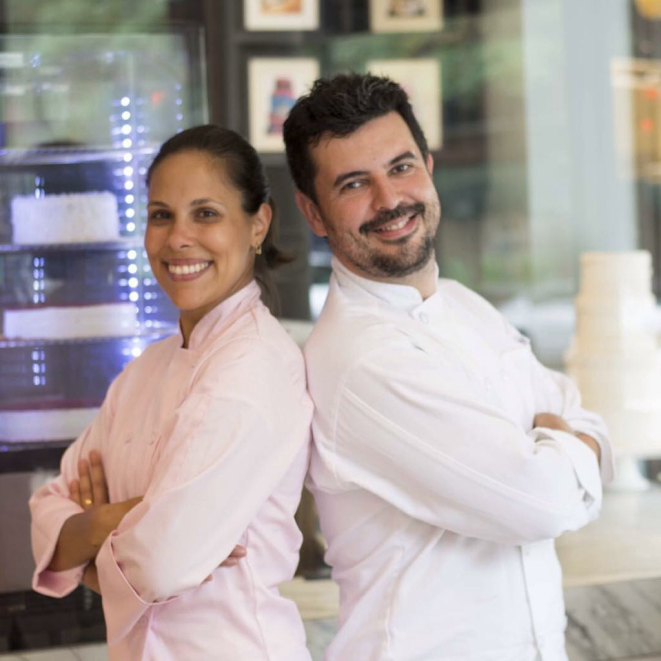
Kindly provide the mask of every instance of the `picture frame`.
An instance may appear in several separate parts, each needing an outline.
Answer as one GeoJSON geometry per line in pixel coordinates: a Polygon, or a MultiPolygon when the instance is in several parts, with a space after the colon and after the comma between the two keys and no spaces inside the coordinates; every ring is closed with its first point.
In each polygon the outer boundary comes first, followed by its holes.
{"type": "Polygon", "coordinates": [[[283,153],[285,149],[282,137],[282,125],[289,111],[298,97],[308,92],[314,82],[319,77],[320,67],[317,58],[297,57],[269,58],[262,57],[255,57],[248,60],[249,140],[258,152],[267,153],[283,153]]]}
{"type": "Polygon", "coordinates": [[[370,30],[375,33],[394,32],[420,32],[440,30],[443,26],[442,0],[370,0],[369,6],[370,30]]]}
{"type": "Polygon", "coordinates": [[[375,75],[386,76],[401,85],[407,93],[417,119],[425,134],[430,152],[441,148],[443,144],[442,81],[441,63],[436,59],[432,58],[413,59],[372,60],[366,63],[367,70],[375,75]]]}
{"type": "Polygon", "coordinates": [[[319,29],[319,0],[244,0],[244,28],[248,31],[307,31],[319,29]]]}

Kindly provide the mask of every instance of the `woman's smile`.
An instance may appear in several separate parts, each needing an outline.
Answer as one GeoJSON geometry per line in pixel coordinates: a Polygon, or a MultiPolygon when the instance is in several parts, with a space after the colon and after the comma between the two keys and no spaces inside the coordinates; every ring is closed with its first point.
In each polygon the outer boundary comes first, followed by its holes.
{"type": "Polygon", "coordinates": [[[210,268],[213,263],[212,261],[205,261],[188,259],[186,260],[180,260],[164,261],[163,263],[173,281],[184,281],[193,280],[199,277],[210,268]]]}

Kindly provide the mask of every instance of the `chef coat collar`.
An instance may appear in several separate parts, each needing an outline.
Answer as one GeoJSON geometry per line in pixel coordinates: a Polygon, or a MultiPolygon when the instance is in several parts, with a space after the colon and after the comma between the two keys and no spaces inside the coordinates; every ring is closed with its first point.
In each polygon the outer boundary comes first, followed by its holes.
{"type": "MultiPolygon", "coordinates": [[[[418,290],[413,286],[394,283],[386,283],[372,280],[356,274],[341,263],[334,255],[330,261],[334,275],[340,288],[349,288],[353,290],[357,289],[377,299],[403,311],[410,312],[433,299],[438,299],[438,290],[424,301],[418,290]]],[[[437,263],[434,263],[435,271],[435,280],[438,284],[439,269],[437,263]]]]}
{"type": "MultiPolygon", "coordinates": [[[[233,321],[244,313],[246,309],[252,307],[261,295],[261,289],[254,279],[247,285],[224,300],[206,314],[194,327],[189,339],[188,350],[202,349],[208,336],[217,337],[217,332],[220,327],[229,326],[233,321]]],[[[179,337],[183,348],[183,335],[179,325],[179,337]]]]}

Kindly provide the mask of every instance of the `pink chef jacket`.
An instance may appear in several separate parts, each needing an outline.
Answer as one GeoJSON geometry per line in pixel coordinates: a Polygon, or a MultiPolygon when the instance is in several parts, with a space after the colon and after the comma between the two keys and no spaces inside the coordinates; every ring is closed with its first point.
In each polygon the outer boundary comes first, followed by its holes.
{"type": "Polygon", "coordinates": [[[295,604],[279,595],[278,584],[291,578],[297,565],[301,536],[294,519],[308,462],[311,404],[306,391],[303,361],[299,349],[262,303],[258,286],[254,281],[208,313],[192,331],[188,349],[183,349],[180,334],[151,345],[113,381],[98,416],[63,455],[60,476],[37,491],[31,499],[33,550],[37,564],[33,582],[34,590],[59,598],[77,588],[84,567],[58,573],[47,571],[63,522],[81,509],[68,499],[68,482],[77,476],[77,460],[96,448],[102,454],[111,502],[145,496],[101,546],[97,560],[111,660],[309,661],[304,630],[295,604]],[[238,542],[247,548],[247,556],[235,567],[218,567],[238,542]]]}

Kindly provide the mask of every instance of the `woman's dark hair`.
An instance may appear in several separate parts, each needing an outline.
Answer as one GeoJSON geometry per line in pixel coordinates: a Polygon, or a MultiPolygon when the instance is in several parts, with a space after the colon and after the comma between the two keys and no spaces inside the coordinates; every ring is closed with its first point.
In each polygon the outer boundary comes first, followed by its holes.
{"type": "Polygon", "coordinates": [[[309,94],[298,99],[285,121],[283,134],[290,171],[297,188],[312,200],[317,201],[314,185],[316,170],[309,148],[316,146],[325,135],[332,137],[346,137],[369,121],[394,111],[401,114],[425,160],[429,152],[425,136],[414,114],[406,93],[400,85],[386,77],[353,73],[338,75],[330,79],[317,79],[309,94]]]}
{"type": "Polygon", "coordinates": [[[262,245],[262,254],[255,257],[255,277],[262,290],[262,298],[275,314],[279,305],[277,294],[269,270],[290,262],[293,258],[279,250],[275,243],[277,212],[274,200],[272,199],[267,175],[256,151],[243,137],[231,130],[215,125],[202,125],[188,129],[176,134],[164,143],[151,164],[147,173],[148,186],[155,170],[161,162],[171,155],[188,151],[201,152],[209,156],[212,160],[222,162],[233,186],[241,193],[243,210],[249,214],[255,214],[264,202],[272,207],[273,218],[268,232],[262,245]]]}

